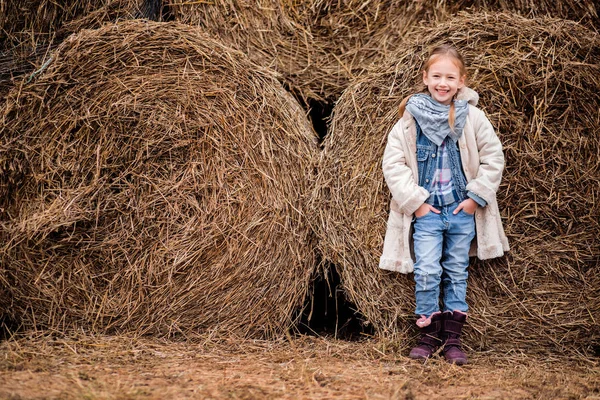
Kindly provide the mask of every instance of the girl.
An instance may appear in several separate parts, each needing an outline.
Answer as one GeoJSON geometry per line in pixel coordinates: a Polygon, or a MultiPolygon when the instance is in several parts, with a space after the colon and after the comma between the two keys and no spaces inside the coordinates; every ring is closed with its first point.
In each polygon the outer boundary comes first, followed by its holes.
{"type": "Polygon", "coordinates": [[[433,49],[424,67],[422,78],[427,91],[404,98],[400,106],[400,118],[389,134],[382,165],[384,177],[392,195],[388,222],[380,268],[405,273],[414,272],[417,322],[421,335],[418,345],[410,351],[410,358],[427,359],[443,344],[443,353],[448,362],[463,365],[468,359],[461,348],[460,337],[467,315],[466,292],[469,256],[476,255],[482,260],[501,256],[510,248],[501,223],[496,197],[504,165],[502,146],[491,124],[482,111],[475,107],[479,95],[465,86],[466,70],[462,57],[453,47],[446,45],[433,49]],[[443,314],[440,309],[440,284],[442,288],[443,314]]]}

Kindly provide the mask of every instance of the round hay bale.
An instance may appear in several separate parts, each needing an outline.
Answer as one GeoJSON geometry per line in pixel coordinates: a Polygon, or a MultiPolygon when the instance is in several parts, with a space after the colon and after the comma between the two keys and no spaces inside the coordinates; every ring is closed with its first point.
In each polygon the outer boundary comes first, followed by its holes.
{"type": "Polygon", "coordinates": [[[277,70],[296,94],[304,100],[335,101],[353,78],[360,76],[371,64],[376,64],[400,45],[404,36],[420,24],[435,25],[462,10],[510,11],[532,16],[548,15],[588,22],[598,22],[598,16],[594,0],[575,1],[571,0],[542,0],[533,4],[526,0],[508,1],[470,0],[452,1],[420,2],[401,0],[344,1],[334,0],[314,0],[299,2],[275,0],[223,0],[211,2],[192,2],[184,0],[166,0],[165,5],[175,20],[198,26],[229,45],[246,53],[254,62],[277,70]]]}
{"type": "Polygon", "coordinates": [[[6,241],[1,252],[7,293],[12,302],[7,312],[27,327],[41,326],[59,330],[74,328],[103,332],[131,332],[161,335],[207,331],[257,337],[279,335],[295,323],[315,267],[311,234],[305,217],[306,199],[311,192],[317,148],[316,138],[301,107],[268,70],[259,70],[242,55],[199,33],[197,29],[182,24],[131,21],[76,33],[59,46],[50,64],[35,80],[12,91],[2,115],[0,164],[3,196],[11,201],[3,207],[11,218],[2,225],[6,241]]]}
{"type": "Polygon", "coordinates": [[[99,22],[101,16],[105,17],[110,13],[110,20],[117,18],[132,18],[147,17],[148,11],[158,0],[87,0],[81,1],[69,0],[60,2],[48,0],[0,0],[0,50],[3,51],[25,43],[34,46],[39,42],[46,43],[51,42],[55,35],[63,29],[65,25],[82,18],[89,23],[92,18],[99,22]]]}
{"type": "MultiPolygon", "coordinates": [[[[374,54],[385,55],[387,44],[382,42],[375,43],[378,26],[389,24],[385,13],[375,15],[373,6],[362,7],[356,2],[348,2],[347,6],[340,6],[316,0],[291,3],[278,0],[259,0],[250,2],[243,0],[232,0],[212,2],[189,2],[182,0],[167,0],[165,4],[176,20],[200,27],[211,35],[218,38],[228,45],[244,52],[257,64],[271,68],[281,73],[286,85],[302,100],[332,101],[340,95],[350,79],[360,72],[374,54]],[[346,22],[340,15],[355,12],[356,17],[346,22]]],[[[393,13],[395,38],[409,27],[413,16],[393,13]]]]}
{"type": "Polygon", "coordinates": [[[0,27],[0,96],[4,97],[14,85],[25,75],[33,72],[47,61],[49,55],[67,36],[82,29],[96,28],[105,23],[123,19],[150,18],[155,14],[160,0],[106,0],[62,1],[0,0],[0,27]]]}
{"type": "Polygon", "coordinates": [[[378,269],[387,219],[390,196],[381,171],[381,162],[388,134],[398,117],[398,105],[407,94],[423,90],[420,71],[431,46],[450,42],[465,55],[469,72],[468,84],[480,93],[480,107],[486,112],[504,144],[506,167],[498,197],[505,227],[512,249],[506,257],[485,262],[476,261],[471,264],[468,298],[471,309],[470,327],[467,332],[467,345],[478,349],[501,348],[540,351],[555,349],[592,352],[600,338],[596,323],[600,310],[599,277],[600,231],[598,192],[599,187],[600,115],[600,36],[577,23],[559,19],[530,19],[506,13],[461,13],[455,18],[435,27],[417,29],[387,61],[353,84],[345,91],[336,105],[318,169],[317,196],[313,208],[319,210],[316,223],[320,250],[339,270],[346,294],[378,332],[385,335],[406,335],[414,325],[414,284],[412,274],[407,276],[378,269]]]}
{"type": "Polygon", "coordinates": [[[596,26],[599,27],[598,20],[598,13],[599,11],[596,0],[536,0],[535,2],[528,0],[509,0],[511,1],[499,0],[492,1],[486,0],[462,0],[458,2],[448,1],[444,0],[443,3],[450,13],[467,10],[473,12],[491,11],[500,12],[515,13],[521,16],[533,18],[548,17],[567,19],[583,23],[589,28],[596,26]]]}

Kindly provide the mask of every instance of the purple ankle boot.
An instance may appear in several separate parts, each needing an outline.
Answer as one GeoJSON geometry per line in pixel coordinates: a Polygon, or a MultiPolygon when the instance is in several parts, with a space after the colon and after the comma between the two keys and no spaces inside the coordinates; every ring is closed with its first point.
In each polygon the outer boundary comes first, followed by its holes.
{"type": "Polygon", "coordinates": [[[452,312],[447,311],[442,314],[442,340],[444,340],[443,354],[448,362],[453,364],[460,365],[467,364],[467,357],[461,347],[460,337],[462,330],[467,318],[467,314],[457,311],[452,312]]]}
{"type": "Polygon", "coordinates": [[[415,359],[420,359],[425,360],[432,356],[437,350],[442,343],[441,335],[442,323],[442,314],[438,312],[433,314],[430,318],[430,324],[419,328],[421,335],[417,346],[412,349],[409,355],[410,358],[415,359]]]}

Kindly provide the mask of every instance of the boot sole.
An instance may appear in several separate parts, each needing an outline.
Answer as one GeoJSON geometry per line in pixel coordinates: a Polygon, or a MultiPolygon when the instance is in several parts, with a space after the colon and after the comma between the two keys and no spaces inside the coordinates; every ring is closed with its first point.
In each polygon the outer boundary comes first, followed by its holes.
{"type": "Polygon", "coordinates": [[[459,366],[466,365],[468,363],[466,359],[449,360],[447,359],[446,361],[451,364],[457,365],[459,366]]]}

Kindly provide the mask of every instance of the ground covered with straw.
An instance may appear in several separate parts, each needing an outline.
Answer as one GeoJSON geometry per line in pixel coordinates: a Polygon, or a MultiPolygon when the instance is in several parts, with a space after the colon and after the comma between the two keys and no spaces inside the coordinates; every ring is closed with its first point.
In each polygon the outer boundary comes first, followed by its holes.
{"type": "Polygon", "coordinates": [[[186,343],[119,336],[58,336],[33,334],[27,337],[5,341],[0,344],[0,397],[10,399],[155,399],[178,398],[244,399],[265,398],[296,399],[511,399],[600,399],[600,365],[597,360],[542,358],[524,355],[498,358],[493,354],[473,354],[469,365],[462,367],[453,366],[440,359],[434,359],[424,365],[408,359],[397,345],[370,339],[359,342],[347,342],[324,338],[303,336],[280,341],[268,341],[198,338],[186,343]]]}
{"type": "Polygon", "coordinates": [[[414,308],[412,275],[406,276],[378,269],[390,197],[381,172],[381,163],[387,135],[398,118],[398,104],[408,94],[423,90],[420,70],[431,46],[449,42],[455,44],[465,56],[469,72],[469,85],[480,93],[480,106],[488,115],[504,145],[506,168],[498,198],[506,232],[512,247],[511,253],[501,259],[471,263],[468,299],[471,309],[470,327],[467,331],[467,343],[481,350],[502,347],[596,354],[599,346],[600,280],[600,204],[597,200],[600,177],[600,125],[599,35],[574,22],[558,19],[531,19],[503,13],[463,14],[435,27],[417,29],[387,61],[351,84],[337,102],[319,166],[317,227],[321,252],[338,268],[344,290],[369,322],[380,332],[404,335],[414,322],[414,308]]]}
{"type": "Polygon", "coordinates": [[[0,271],[0,306],[5,314],[26,327],[43,326],[59,330],[77,327],[105,332],[125,331],[169,336],[194,331],[209,330],[257,336],[280,335],[294,325],[316,267],[311,234],[305,214],[317,151],[316,137],[302,109],[271,72],[252,66],[243,54],[228,48],[186,25],[132,21],[80,32],[58,47],[50,64],[35,79],[12,91],[2,112],[1,142],[2,240],[0,271]]]}

